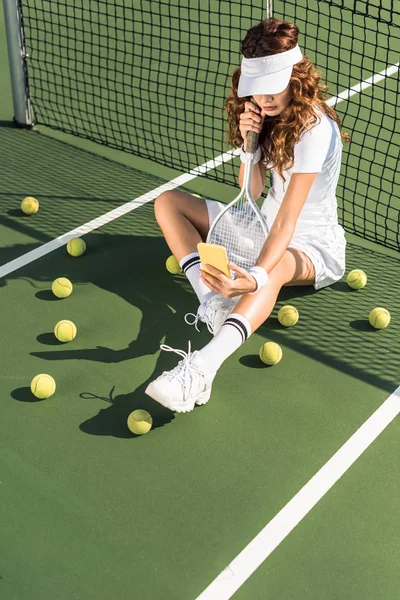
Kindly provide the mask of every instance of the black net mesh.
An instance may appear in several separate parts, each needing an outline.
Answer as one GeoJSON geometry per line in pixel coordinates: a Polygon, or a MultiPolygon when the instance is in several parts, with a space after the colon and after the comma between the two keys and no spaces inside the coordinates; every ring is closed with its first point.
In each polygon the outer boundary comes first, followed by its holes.
{"type": "MultiPolygon", "coordinates": [[[[223,102],[229,92],[231,72],[240,64],[240,41],[249,27],[264,17],[265,1],[163,0],[159,1],[127,0],[20,0],[29,62],[29,84],[36,122],[156,161],[180,170],[188,171],[228,150],[223,102]]],[[[323,1],[290,0],[274,2],[274,16],[296,23],[301,33],[299,44],[303,51],[321,70],[332,98],[357,86],[353,94],[335,105],[344,130],[352,135],[352,143],[344,145],[342,173],[337,190],[341,221],[347,230],[392,248],[399,249],[400,199],[398,113],[400,25],[400,3],[396,0],[339,0],[323,1]],[[394,68],[371,85],[367,80],[389,68],[394,68]],[[366,81],[362,91],[359,84],[366,81]]],[[[217,169],[206,171],[205,176],[232,184],[236,181],[237,164],[230,160],[217,169]]]]}

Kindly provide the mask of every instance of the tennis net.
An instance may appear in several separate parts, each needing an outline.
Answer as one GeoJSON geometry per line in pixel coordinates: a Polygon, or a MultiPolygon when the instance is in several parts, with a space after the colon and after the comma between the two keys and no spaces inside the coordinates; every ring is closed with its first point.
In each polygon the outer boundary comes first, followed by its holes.
{"type": "MultiPolygon", "coordinates": [[[[229,149],[226,142],[226,122],[222,104],[230,90],[230,75],[240,63],[240,41],[249,27],[264,18],[265,1],[225,0],[162,0],[156,1],[130,0],[19,0],[28,59],[29,91],[36,122],[185,171],[189,171],[229,149]]],[[[328,86],[332,104],[340,116],[344,131],[350,133],[353,142],[344,145],[343,164],[337,192],[341,221],[347,230],[391,248],[399,249],[400,197],[398,114],[399,70],[398,62],[400,6],[397,0],[274,1],[273,15],[296,23],[301,33],[299,44],[304,52],[320,69],[328,86]]],[[[231,184],[236,182],[237,161],[229,160],[216,169],[206,171],[204,175],[231,184]]]]}

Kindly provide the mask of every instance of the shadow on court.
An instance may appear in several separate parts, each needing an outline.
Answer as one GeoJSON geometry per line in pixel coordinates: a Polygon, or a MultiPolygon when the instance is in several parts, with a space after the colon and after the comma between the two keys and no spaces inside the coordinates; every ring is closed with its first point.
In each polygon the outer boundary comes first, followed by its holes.
{"type": "Polygon", "coordinates": [[[145,384],[141,384],[134,392],[127,394],[113,395],[114,388],[112,388],[108,397],[100,397],[89,392],[84,392],[80,394],[81,398],[87,401],[100,399],[104,401],[105,407],[100,409],[98,413],[81,424],[80,428],[82,432],[92,435],[103,435],[129,439],[134,438],[141,437],[130,432],[126,426],[127,417],[133,411],[140,408],[146,410],[152,415],[153,420],[152,431],[171,422],[175,417],[173,413],[156,402],[144,394],[145,384]]]}
{"type": "Polygon", "coordinates": [[[37,131],[31,131],[16,128],[11,121],[0,121],[0,152],[1,174],[0,199],[0,231],[1,265],[6,263],[52,239],[120,206],[165,183],[164,179],[114,161],[41,134],[37,131]],[[29,216],[23,214],[20,209],[21,200],[27,196],[35,196],[40,204],[39,213],[29,216]],[[16,236],[24,238],[22,246],[15,244],[16,236]]]}
{"type": "MultiPolygon", "coordinates": [[[[46,281],[50,283],[60,273],[70,278],[75,286],[91,283],[118,296],[141,311],[142,315],[139,335],[126,346],[119,349],[107,348],[107,340],[100,346],[82,349],[67,349],[65,345],[57,341],[51,332],[40,333],[36,339],[47,349],[30,353],[43,361],[60,361],[79,360],[109,364],[126,363],[128,369],[132,369],[136,358],[158,353],[161,341],[175,348],[188,348],[188,334],[194,341],[193,348],[202,347],[210,338],[210,334],[204,331],[191,336],[191,331],[183,320],[184,314],[197,308],[195,298],[183,275],[174,277],[166,271],[164,264],[169,252],[163,239],[159,237],[106,235],[97,232],[84,237],[88,244],[87,253],[78,259],[71,258],[63,248],[11,274],[10,277],[28,279],[34,288],[46,281]]],[[[110,435],[123,438],[133,437],[126,427],[127,415],[137,408],[146,408],[153,415],[153,429],[163,426],[174,418],[174,414],[146,396],[144,391],[149,382],[162,372],[175,366],[178,356],[173,353],[161,352],[154,370],[147,379],[128,394],[114,395],[113,391],[100,399],[104,401],[104,408],[80,426],[83,432],[93,435],[110,435]]],[[[64,302],[47,290],[40,289],[32,294],[36,302],[64,302]]],[[[33,400],[30,391],[28,387],[15,390],[11,394],[14,399],[29,402],[33,400]]],[[[86,403],[100,398],[88,389],[79,394],[86,403]]],[[[148,228],[148,207],[142,207],[143,227],[148,228]]],[[[135,210],[136,226],[139,227],[140,219],[135,210]]],[[[9,277],[1,279],[2,286],[7,285],[9,277]]],[[[121,332],[128,325],[121,319],[121,332]]],[[[104,308],[105,316],[110,306],[104,308]]]]}
{"type": "MultiPolygon", "coordinates": [[[[69,277],[75,285],[91,283],[118,296],[141,311],[143,315],[138,336],[128,346],[117,349],[104,346],[75,350],[53,345],[51,332],[42,333],[37,340],[44,346],[44,350],[33,354],[45,361],[63,361],[74,359],[111,364],[134,361],[138,357],[157,354],[161,342],[186,351],[188,338],[192,340],[194,350],[201,347],[211,338],[205,328],[199,333],[185,325],[183,318],[188,311],[196,311],[196,299],[184,275],[172,276],[165,271],[164,263],[169,251],[154,220],[153,207],[151,202],[85,236],[88,246],[88,253],[77,261],[67,255],[63,248],[13,273],[8,277],[29,280],[33,286],[37,286],[36,299],[42,302],[57,302],[49,290],[43,290],[43,282],[50,282],[61,274],[69,277]]],[[[0,227],[32,240],[10,244],[11,237],[0,242],[0,265],[28,252],[42,243],[165,182],[158,178],[33,132],[18,130],[9,121],[0,123],[0,133],[3,182],[0,198],[0,227]],[[35,195],[42,201],[39,213],[32,217],[23,217],[18,209],[22,196],[35,195]],[[26,169],[20,169],[20,156],[25,156],[26,169]]],[[[399,262],[375,250],[348,244],[347,269],[362,268],[367,272],[369,280],[365,289],[353,292],[344,281],[317,293],[311,288],[283,288],[276,308],[286,303],[294,303],[300,312],[300,320],[294,328],[282,329],[276,318],[277,308],[258,332],[263,338],[275,341],[315,360],[322,362],[382,389],[390,391],[398,384],[399,285],[397,279],[399,262]],[[373,331],[368,322],[368,313],[376,306],[385,306],[392,314],[392,324],[384,331],[373,331]]],[[[177,364],[176,354],[161,352],[154,371],[148,380],[177,364]]],[[[138,397],[143,404],[145,381],[128,398],[134,407],[138,397]]],[[[260,368],[257,356],[242,358],[243,363],[250,368],[260,368]]],[[[7,277],[0,280],[0,287],[7,285],[7,277]]]]}
{"type": "MultiPolygon", "coordinates": [[[[310,295],[304,294],[297,288],[284,288],[272,315],[259,330],[265,337],[290,348],[314,360],[323,362],[336,369],[386,391],[391,392],[398,386],[398,366],[400,359],[398,342],[400,330],[400,308],[398,302],[400,290],[398,279],[398,261],[374,250],[348,243],[347,252],[347,272],[355,268],[362,268],[368,275],[368,284],[363,290],[352,290],[344,280],[310,295]],[[278,307],[291,302],[299,309],[300,319],[295,327],[283,328],[276,318],[278,307]],[[391,323],[387,329],[377,330],[371,326],[368,319],[370,311],[377,306],[382,306],[388,309],[391,314],[391,323]]],[[[243,364],[254,367],[254,361],[249,357],[243,357],[243,364]]]]}
{"type": "MultiPolygon", "coordinates": [[[[87,254],[77,260],[68,256],[63,248],[10,275],[12,277],[29,279],[34,286],[36,282],[50,282],[61,273],[71,279],[76,286],[89,282],[121,298],[142,312],[139,334],[125,347],[113,349],[105,345],[82,349],[71,349],[52,344],[50,332],[41,334],[38,339],[48,349],[30,354],[46,362],[76,360],[93,361],[107,364],[124,363],[129,370],[137,358],[158,353],[161,342],[186,351],[189,338],[193,349],[199,349],[212,338],[204,326],[199,333],[185,324],[183,318],[187,312],[196,311],[197,301],[184,275],[171,276],[166,270],[164,264],[169,252],[163,238],[154,236],[154,221],[149,214],[150,207],[145,206],[128,216],[117,226],[127,229],[131,225],[136,235],[119,235],[97,231],[85,236],[88,246],[87,254]]],[[[264,338],[273,341],[381,389],[391,392],[398,384],[399,353],[397,344],[400,318],[398,303],[397,262],[388,257],[355,245],[348,245],[348,270],[357,267],[365,269],[370,279],[365,289],[354,292],[343,281],[316,293],[313,288],[287,287],[282,290],[273,314],[257,332],[264,338]],[[386,330],[376,331],[367,322],[370,309],[381,305],[387,307],[393,316],[391,324],[386,330]],[[300,319],[294,328],[282,328],[276,320],[277,309],[285,303],[293,303],[299,309],[300,319]]],[[[130,394],[104,397],[105,407],[81,426],[82,431],[94,435],[113,435],[119,437],[127,437],[125,418],[134,409],[146,405],[155,418],[155,429],[172,419],[172,414],[146,396],[144,390],[148,383],[163,371],[170,369],[177,364],[178,356],[171,352],[160,352],[154,370],[130,394]]],[[[241,362],[250,369],[263,367],[256,355],[242,357],[241,362]]],[[[36,293],[37,301],[45,302],[54,301],[50,294],[42,289],[36,293]]],[[[81,397],[89,402],[91,390],[81,391],[81,397]]],[[[16,390],[12,397],[23,401],[23,392],[16,390]]],[[[113,229],[118,223],[113,221],[106,229],[113,229]]],[[[121,332],[126,327],[122,319],[121,332]]],[[[1,285],[8,285],[5,277],[1,285]]]]}
{"type": "Polygon", "coordinates": [[[38,398],[37,398],[33,395],[29,386],[25,386],[16,389],[11,392],[10,394],[12,398],[20,402],[34,403],[41,402],[42,402],[42,400],[38,398]]]}

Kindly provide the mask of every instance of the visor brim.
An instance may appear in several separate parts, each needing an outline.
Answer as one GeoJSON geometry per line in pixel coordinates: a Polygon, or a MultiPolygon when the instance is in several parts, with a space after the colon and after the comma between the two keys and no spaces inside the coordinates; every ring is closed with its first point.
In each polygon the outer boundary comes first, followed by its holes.
{"type": "Polygon", "coordinates": [[[291,75],[293,70],[293,66],[291,66],[277,73],[265,75],[258,77],[251,77],[241,74],[240,76],[238,88],[238,97],[248,97],[256,95],[272,95],[280,93],[286,89],[290,81],[291,75]]]}

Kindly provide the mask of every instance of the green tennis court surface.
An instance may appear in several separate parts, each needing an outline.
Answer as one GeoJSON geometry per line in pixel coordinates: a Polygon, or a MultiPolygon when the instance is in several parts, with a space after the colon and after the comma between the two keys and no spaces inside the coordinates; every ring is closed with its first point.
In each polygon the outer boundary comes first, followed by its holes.
{"type": "MultiPolygon", "coordinates": [[[[210,403],[187,414],[173,414],[143,394],[148,381],[176,363],[175,354],[159,352],[160,342],[185,350],[189,338],[196,350],[211,338],[205,329],[198,333],[183,322],[185,313],[196,310],[196,299],[183,275],[171,276],[164,267],[170,253],[157,227],[150,202],[86,234],[87,253],[74,259],[61,247],[0,278],[1,401],[0,472],[0,596],[6,600],[95,599],[194,600],[280,512],[399,387],[400,294],[398,252],[348,234],[347,272],[359,267],[368,273],[368,287],[354,293],[344,280],[317,293],[307,288],[284,288],[270,319],[223,365],[216,378],[210,403]],[[125,425],[128,414],[141,407],[153,414],[154,427],[146,436],[134,437],[125,425]],[[36,373],[51,373],[58,385],[53,398],[36,401],[28,387],[36,373]],[[266,339],[280,343],[284,357],[279,365],[267,369],[258,359],[259,348],[266,339]],[[70,319],[77,325],[78,335],[69,345],[56,342],[52,330],[59,319],[70,319]],[[275,318],[280,305],[295,304],[301,316],[297,326],[284,330],[275,318]],[[374,331],[368,323],[368,312],[378,305],[389,309],[392,321],[387,329],[374,331]],[[62,275],[72,280],[75,292],[67,299],[56,300],[50,290],[52,281],[62,275]]],[[[246,600],[393,599],[399,597],[398,543],[399,420],[395,418],[236,592],[235,598],[246,600]]],[[[68,232],[164,184],[179,172],[59,133],[19,131],[13,127],[5,52],[1,53],[0,80],[7,83],[0,93],[0,268],[68,232]],[[41,210],[30,218],[18,210],[22,197],[36,195],[41,210]]],[[[394,203],[388,214],[355,213],[355,226],[393,247],[397,238],[394,203]]],[[[198,178],[184,188],[217,199],[232,199],[232,187],[198,178]]],[[[362,112],[347,111],[348,124],[370,119],[367,89],[362,112]]],[[[356,177],[358,163],[351,159],[346,177],[356,177]]],[[[396,167],[388,137],[387,168],[396,167]]],[[[382,185],[381,199],[393,197],[386,182],[382,185]]],[[[383,154],[366,143],[368,158],[383,154]]],[[[391,79],[384,88],[395,93],[395,82],[391,79]]],[[[371,173],[370,187],[377,186],[377,173],[371,173]]],[[[361,199],[365,178],[356,187],[361,199]]],[[[395,119],[389,110],[384,119],[395,119]]]]}
{"type": "MultiPolygon", "coordinates": [[[[3,586],[5,598],[51,597],[102,598],[194,598],[292,497],[398,386],[398,265],[394,258],[355,243],[349,245],[348,266],[362,266],[370,276],[367,289],[352,293],[344,282],[316,294],[308,290],[285,289],[276,308],[289,301],[298,307],[301,317],[297,327],[283,331],[274,315],[220,370],[210,404],[187,415],[175,415],[153,403],[142,391],[152,376],[174,365],[174,357],[157,352],[160,341],[184,349],[190,336],[195,349],[204,344],[209,334],[192,332],[182,321],[186,311],[195,309],[195,299],[182,276],[171,276],[163,266],[169,252],[160,236],[148,205],[86,236],[88,252],[75,260],[62,248],[2,279],[2,312],[0,316],[3,346],[2,398],[3,586]],[[133,438],[126,426],[127,414],[139,407],[148,409],[154,417],[154,429],[144,438],[133,438]],[[34,401],[27,386],[37,372],[51,373],[57,382],[56,395],[46,401],[34,401]],[[256,354],[264,339],[280,342],[285,355],[279,367],[262,369],[256,354]],[[78,336],[69,346],[56,343],[51,332],[56,322],[65,317],[77,323],[78,336]],[[370,309],[383,303],[393,315],[389,329],[372,331],[366,320],[370,309]],[[49,289],[52,281],[61,274],[70,278],[76,287],[70,298],[55,301],[49,289]]],[[[390,519],[397,507],[398,425],[396,421],[237,594],[243,598],[265,598],[265,590],[273,590],[271,597],[378,597],[384,589],[387,597],[393,597],[399,582],[393,554],[399,543],[390,519]]],[[[35,244],[37,229],[54,236],[60,232],[42,211],[32,218],[12,217],[26,227],[25,233],[35,244]]],[[[105,162],[102,180],[91,185],[107,190],[119,185],[120,166],[105,162]]],[[[61,225],[68,216],[67,203],[57,209],[61,225]]],[[[90,219],[92,206],[81,204],[82,218],[90,219]]],[[[76,159],[90,162],[91,157],[75,150],[76,159]]],[[[30,240],[17,245],[20,253],[30,248],[30,240]]],[[[2,199],[3,217],[12,202],[2,199]]]]}

